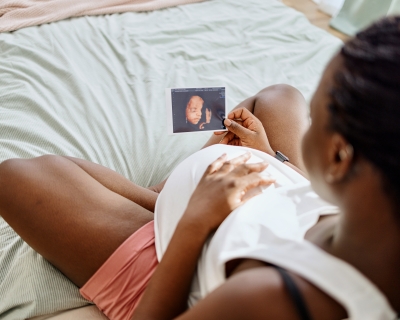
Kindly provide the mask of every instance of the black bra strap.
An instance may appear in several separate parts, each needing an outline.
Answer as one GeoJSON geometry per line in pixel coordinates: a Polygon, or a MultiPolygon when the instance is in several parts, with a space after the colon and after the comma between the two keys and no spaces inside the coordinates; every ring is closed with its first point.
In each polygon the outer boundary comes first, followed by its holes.
{"type": "Polygon", "coordinates": [[[283,269],[277,266],[272,266],[279,272],[290,295],[294,303],[301,320],[312,320],[310,313],[301,293],[292,278],[285,269],[283,269]]]}

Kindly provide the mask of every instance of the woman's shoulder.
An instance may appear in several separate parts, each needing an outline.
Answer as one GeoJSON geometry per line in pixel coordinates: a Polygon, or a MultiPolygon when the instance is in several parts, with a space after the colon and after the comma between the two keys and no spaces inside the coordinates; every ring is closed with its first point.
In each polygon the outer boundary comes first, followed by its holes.
{"type": "MultiPolygon", "coordinates": [[[[334,309],[340,311],[337,307],[340,303],[348,312],[352,319],[394,319],[394,314],[385,296],[370,279],[366,278],[358,269],[349,263],[325,251],[316,244],[306,240],[298,241],[271,236],[265,245],[255,245],[245,252],[227,256],[230,252],[224,254],[225,261],[237,260],[247,257],[251,257],[266,264],[273,264],[286,269],[305,296],[306,303],[311,309],[317,309],[312,313],[316,313],[321,310],[333,308],[331,314],[335,315],[334,309]]],[[[256,270],[242,270],[237,279],[238,288],[246,286],[246,292],[250,297],[250,293],[257,295],[257,289],[262,290],[262,284],[266,291],[262,296],[266,299],[264,303],[270,303],[270,295],[279,296],[274,290],[285,290],[273,285],[272,279],[277,278],[277,271],[272,269],[258,268],[259,275],[256,274],[256,270]],[[251,283],[255,287],[248,287],[251,283]],[[246,273],[250,272],[247,278],[246,273]]],[[[328,224],[328,228],[334,216],[324,219],[328,224]]],[[[212,272],[206,272],[208,277],[212,277],[212,272]]],[[[232,269],[227,262],[228,272],[232,269]]],[[[234,277],[224,281],[232,282],[234,277]]],[[[233,266],[237,270],[239,266],[233,266]]],[[[238,292],[237,294],[247,294],[238,292]]],[[[279,305],[278,301],[274,304],[279,305]]]]}

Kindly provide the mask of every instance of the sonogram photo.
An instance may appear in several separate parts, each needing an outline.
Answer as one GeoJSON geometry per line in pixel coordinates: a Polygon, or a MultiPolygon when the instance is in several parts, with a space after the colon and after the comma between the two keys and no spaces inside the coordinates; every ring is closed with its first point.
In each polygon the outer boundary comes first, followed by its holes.
{"type": "Polygon", "coordinates": [[[226,106],[225,87],[209,87],[207,88],[179,88],[167,89],[167,111],[170,119],[169,126],[169,133],[176,133],[210,131],[222,131],[226,130],[223,124],[226,112],[226,106]]]}

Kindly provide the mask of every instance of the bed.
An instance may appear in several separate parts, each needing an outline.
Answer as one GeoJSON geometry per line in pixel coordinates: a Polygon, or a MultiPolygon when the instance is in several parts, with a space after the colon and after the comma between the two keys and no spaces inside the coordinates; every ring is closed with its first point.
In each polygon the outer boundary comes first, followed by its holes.
{"type": "MultiPolygon", "coordinates": [[[[212,0],[154,11],[74,18],[0,34],[0,162],[10,158],[28,158],[48,154],[68,155],[92,161],[115,170],[139,185],[150,186],[163,180],[180,161],[201,147],[211,135],[206,133],[167,136],[167,127],[164,88],[172,87],[226,86],[228,110],[265,87],[277,83],[286,83],[297,87],[309,102],[325,65],[342,44],[340,40],[311,25],[303,15],[287,7],[278,0],[212,0]]],[[[79,294],[78,289],[15,234],[11,228],[0,218],[0,318],[5,320],[38,317],[46,320],[48,314],[79,308],[93,308],[79,294]]]]}

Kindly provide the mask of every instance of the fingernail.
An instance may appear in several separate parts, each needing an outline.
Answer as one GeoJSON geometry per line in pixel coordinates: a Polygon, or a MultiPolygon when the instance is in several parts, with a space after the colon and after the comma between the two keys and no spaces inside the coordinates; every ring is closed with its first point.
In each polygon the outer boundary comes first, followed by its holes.
{"type": "Polygon", "coordinates": [[[225,118],[224,123],[226,126],[230,126],[232,122],[230,119],[226,119],[225,118]]]}

